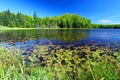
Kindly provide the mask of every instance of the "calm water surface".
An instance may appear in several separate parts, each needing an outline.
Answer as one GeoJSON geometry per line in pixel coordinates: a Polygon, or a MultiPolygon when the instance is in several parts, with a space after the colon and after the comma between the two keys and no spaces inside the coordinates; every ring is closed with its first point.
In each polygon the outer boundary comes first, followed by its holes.
{"type": "Polygon", "coordinates": [[[92,45],[100,47],[102,46],[103,47],[108,46],[112,48],[115,47],[119,48],[120,42],[120,29],[92,29],[88,30],[80,29],[63,29],[55,30],[49,29],[51,30],[14,30],[4,31],[0,31],[0,46],[5,47],[12,47],[10,46],[20,47],[24,45],[25,46],[33,46],[33,47],[37,45],[47,45],[51,44],[55,45],[68,46],[70,45],[75,46],[85,46],[83,45],[94,46],[92,45]]]}

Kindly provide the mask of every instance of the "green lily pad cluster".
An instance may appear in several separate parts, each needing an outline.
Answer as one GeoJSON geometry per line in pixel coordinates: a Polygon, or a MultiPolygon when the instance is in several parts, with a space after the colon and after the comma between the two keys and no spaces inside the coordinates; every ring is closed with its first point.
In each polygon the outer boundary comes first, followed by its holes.
{"type": "Polygon", "coordinates": [[[91,80],[98,80],[103,78],[110,79],[105,73],[106,72],[110,70],[109,74],[114,75],[114,79],[116,75],[117,76],[116,79],[120,79],[117,75],[120,74],[119,69],[120,67],[118,66],[120,61],[120,56],[119,52],[114,52],[108,48],[107,47],[103,48],[101,48],[90,46],[86,46],[74,47],[74,50],[69,49],[64,49],[60,46],[50,45],[48,45],[44,46],[38,46],[37,49],[38,51],[35,50],[31,56],[29,56],[30,63],[29,61],[29,63],[35,66],[40,66],[48,68],[48,72],[51,72],[52,69],[52,73],[55,79],[64,79],[60,77],[63,74],[69,78],[71,80],[82,80],[81,78],[87,79],[91,78],[91,80]],[[83,75],[85,76],[80,76],[83,75]],[[102,76],[101,74],[102,72],[102,76]]]}
{"type": "Polygon", "coordinates": [[[84,45],[84,46],[75,47],[72,50],[68,48],[66,49],[63,48],[59,45],[45,45],[43,46],[36,46],[33,52],[33,54],[28,57],[29,61],[25,61],[25,56],[24,56],[20,54],[22,52],[19,50],[14,50],[14,52],[13,53],[11,48],[11,50],[4,49],[0,49],[0,79],[5,80],[28,80],[34,80],[32,79],[39,80],[119,80],[120,78],[120,53],[116,51],[116,52],[106,47],[102,48],[103,47],[99,48],[97,47],[84,45]]]}

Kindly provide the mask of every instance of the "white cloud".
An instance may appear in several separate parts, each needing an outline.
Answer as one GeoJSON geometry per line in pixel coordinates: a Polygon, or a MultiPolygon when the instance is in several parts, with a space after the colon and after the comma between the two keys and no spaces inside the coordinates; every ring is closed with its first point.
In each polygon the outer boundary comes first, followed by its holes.
{"type": "Polygon", "coordinates": [[[105,23],[113,22],[111,20],[105,19],[101,19],[103,20],[98,20],[98,22],[105,23]]]}

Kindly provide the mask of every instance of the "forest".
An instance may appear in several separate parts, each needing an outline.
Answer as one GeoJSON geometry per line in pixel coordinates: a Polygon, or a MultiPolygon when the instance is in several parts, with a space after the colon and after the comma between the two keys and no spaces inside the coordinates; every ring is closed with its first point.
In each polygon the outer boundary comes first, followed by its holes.
{"type": "Polygon", "coordinates": [[[91,24],[92,28],[100,28],[107,29],[111,28],[112,29],[116,29],[120,28],[120,24],[92,24],[92,26],[91,24]]]}
{"type": "Polygon", "coordinates": [[[16,13],[18,14],[13,13],[9,10],[5,10],[7,11],[0,12],[0,25],[6,26],[11,28],[15,27],[20,28],[120,28],[120,24],[92,24],[90,19],[80,16],[76,14],[65,14],[61,16],[47,17],[42,18],[38,17],[36,12],[33,13],[33,16],[29,16],[21,13],[21,12],[16,13]]]}
{"type": "Polygon", "coordinates": [[[38,17],[36,12],[33,13],[33,16],[29,16],[21,13],[22,12],[18,12],[17,14],[12,13],[10,10],[5,10],[7,11],[0,12],[0,25],[6,26],[9,27],[26,28],[89,28],[91,27],[91,23],[90,20],[84,17],[80,16],[76,14],[65,14],[61,16],[47,17],[42,18],[38,17]]]}

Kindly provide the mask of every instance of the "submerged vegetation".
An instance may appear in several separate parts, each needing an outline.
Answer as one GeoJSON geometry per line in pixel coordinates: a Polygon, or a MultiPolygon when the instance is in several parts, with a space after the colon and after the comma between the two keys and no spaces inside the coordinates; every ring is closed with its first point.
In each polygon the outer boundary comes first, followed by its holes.
{"type": "Polygon", "coordinates": [[[2,48],[0,48],[0,79],[5,80],[34,80],[78,80],[119,80],[120,78],[120,56],[119,52],[117,52],[113,51],[106,47],[107,48],[99,48],[99,49],[92,46],[87,46],[73,47],[75,48],[71,50],[70,46],[65,47],[67,48],[62,48],[61,46],[57,45],[45,45],[41,46],[36,46],[36,47],[32,53],[21,54],[22,52],[21,50],[13,48],[6,49],[2,48]],[[13,51],[14,49],[14,53],[13,51]]]}
{"type": "Polygon", "coordinates": [[[119,35],[116,35],[116,33],[119,34],[119,30],[114,30],[116,31],[110,30],[86,30],[68,29],[62,30],[64,29],[60,29],[58,30],[23,30],[25,31],[17,30],[11,30],[6,32],[4,31],[0,33],[0,42],[1,40],[0,47],[0,80],[119,80],[120,78],[120,50],[119,35]],[[103,37],[103,33],[105,35],[109,35],[109,37],[105,36],[106,38],[103,37]],[[114,36],[115,34],[115,38],[111,37],[112,36],[114,36]],[[93,34],[94,32],[94,35],[90,35],[93,34]],[[99,39],[98,37],[99,34],[99,39]]]}

